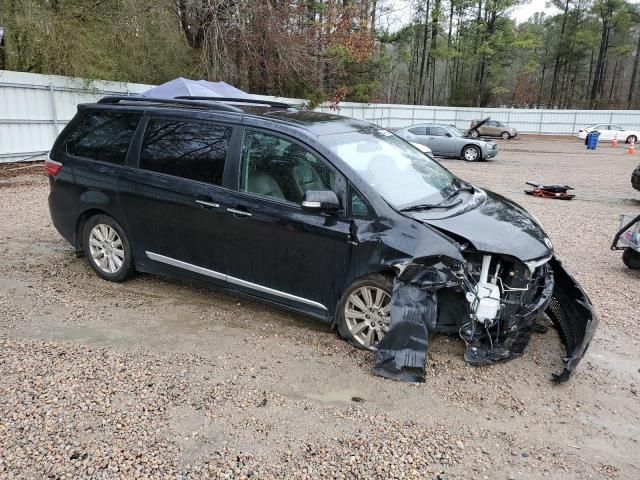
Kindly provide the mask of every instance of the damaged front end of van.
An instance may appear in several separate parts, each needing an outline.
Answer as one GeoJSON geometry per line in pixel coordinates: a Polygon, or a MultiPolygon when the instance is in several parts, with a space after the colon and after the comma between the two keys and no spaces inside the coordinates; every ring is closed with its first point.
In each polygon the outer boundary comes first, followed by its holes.
{"type": "Polygon", "coordinates": [[[522,355],[532,335],[546,330],[544,314],[551,320],[564,346],[563,367],[551,377],[559,384],[571,378],[589,346],[598,324],[598,318],[588,296],[556,256],[550,241],[536,221],[520,207],[497,195],[476,188],[474,196],[478,197],[475,207],[454,216],[438,216],[434,213],[413,215],[430,231],[421,248],[417,248],[422,233],[418,230],[406,231],[397,236],[398,228],[386,230],[395,234],[359,232],[363,242],[373,241],[379,245],[377,252],[386,264],[393,264],[395,272],[391,301],[389,329],[374,349],[374,373],[388,378],[416,382],[424,381],[430,334],[437,333],[459,336],[465,344],[464,358],[468,363],[479,366],[512,359],[522,355]],[[418,256],[402,258],[402,251],[420,252],[418,256]]]}

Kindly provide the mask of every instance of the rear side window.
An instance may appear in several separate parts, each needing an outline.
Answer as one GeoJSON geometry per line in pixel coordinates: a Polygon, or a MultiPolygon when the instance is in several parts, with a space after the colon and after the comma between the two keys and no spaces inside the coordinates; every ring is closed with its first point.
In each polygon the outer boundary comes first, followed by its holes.
{"type": "Polygon", "coordinates": [[[171,119],[153,119],[149,121],[143,143],[140,160],[140,168],[148,170],[217,185],[222,185],[224,166],[232,132],[232,128],[208,123],[171,119]]]}
{"type": "Polygon", "coordinates": [[[112,112],[92,112],[84,117],[68,137],[66,143],[67,153],[73,155],[116,164],[123,164],[130,144],[140,119],[141,115],[135,114],[112,112]]]}
{"type": "Polygon", "coordinates": [[[424,127],[414,127],[410,129],[409,128],[409,132],[415,135],[426,135],[426,127],[422,126],[424,127]]]}

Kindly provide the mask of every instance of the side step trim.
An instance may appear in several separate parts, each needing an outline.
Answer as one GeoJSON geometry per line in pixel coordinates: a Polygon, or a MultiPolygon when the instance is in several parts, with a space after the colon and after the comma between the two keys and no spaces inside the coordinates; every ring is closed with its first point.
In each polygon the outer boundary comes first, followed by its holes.
{"type": "Polygon", "coordinates": [[[306,304],[326,311],[328,309],[323,305],[314,301],[250,282],[234,277],[230,276],[205,268],[152,252],[146,251],[145,254],[149,259],[187,270],[196,273],[233,284],[246,288],[251,289],[290,300],[306,304]]]}

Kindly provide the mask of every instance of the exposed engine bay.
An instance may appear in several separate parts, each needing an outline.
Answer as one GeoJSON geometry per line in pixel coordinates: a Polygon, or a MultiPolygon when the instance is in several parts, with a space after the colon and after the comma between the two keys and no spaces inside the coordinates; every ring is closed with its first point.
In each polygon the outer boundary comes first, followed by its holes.
{"type": "Polygon", "coordinates": [[[406,381],[423,381],[429,332],[458,335],[466,345],[464,359],[472,365],[486,365],[522,355],[533,333],[546,331],[546,327],[540,320],[546,312],[557,330],[567,352],[562,372],[553,376],[555,382],[564,382],[570,378],[588,346],[598,322],[588,299],[579,286],[556,259],[551,256],[524,263],[505,255],[494,255],[477,252],[465,252],[465,263],[454,262],[450,263],[442,259],[430,264],[413,263],[405,267],[396,279],[392,300],[390,330],[377,346],[373,370],[375,374],[406,381]]]}

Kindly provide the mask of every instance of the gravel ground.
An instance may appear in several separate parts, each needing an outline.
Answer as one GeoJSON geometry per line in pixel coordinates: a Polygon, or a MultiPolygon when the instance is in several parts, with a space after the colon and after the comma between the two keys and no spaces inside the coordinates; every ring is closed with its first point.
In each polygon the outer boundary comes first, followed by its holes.
{"type": "Polygon", "coordinates": [[[0,478],[258,478],[609,479],[640,479],[640,402],[638,398],[640,371],[640,275],[623,267],[620,253],[608,250],[621,213],[639,211],[640,194],[631,188],[629,178],[638,159],[606,145],[590,153],[575,139],[529,138],[500,142],[501,154],[492,162],[470,164],[450,159],[442,162],[460,176],[519,201],[541,220],[561,257],[590,295],[601,317],[599,332],[572,382],[554,387],[549,375],[561,369],[562,348],[554,330],[533,338],[523,358],[485,368],[473,368],[462,360],[462,343],[442,336],[433,338],[425,385],[402,384],[370,375],[370,355],[341,342],[325,325],[245,299],[155,277],[139,276],[121,285],[101,281],[60,237],[50,223],[46,199],[49,187],[43,175],[3,166],[0,175],[0,478]],[[573,184],[577,198],[569,203],[533,198],[522,194],[527,179],[573,184]]]}

